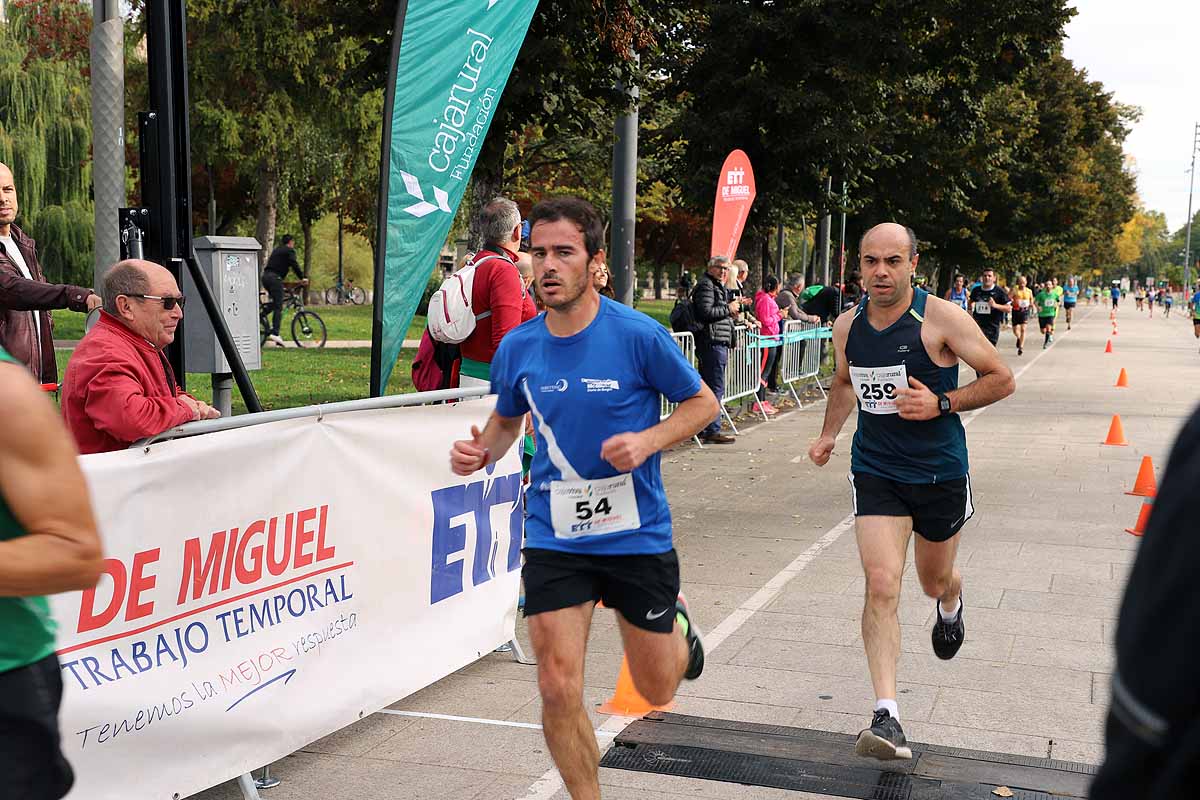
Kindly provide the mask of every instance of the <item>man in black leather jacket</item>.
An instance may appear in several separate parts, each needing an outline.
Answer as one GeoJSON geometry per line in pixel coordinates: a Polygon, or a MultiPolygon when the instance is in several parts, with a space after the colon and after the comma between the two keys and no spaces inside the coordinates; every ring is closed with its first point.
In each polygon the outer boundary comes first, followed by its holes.
{"type": "MultiPolygon", "coordinates": [[[[735,315],[740,309],[740,299],[730,299],[724,283],[731,266],[729,258],[715,255],[709,262],[706,272],[699,279],[691,295],[695,320],[704,327],[696,334],[696,349],[701,377],[721,402],[723,396],[728,349],[734,344],[735,315]]],[[[698,435],[705,443],[726,444],[734,442],[734,437],[721,433],[721,415],[719,411],[714,421],[698,435]]]]}

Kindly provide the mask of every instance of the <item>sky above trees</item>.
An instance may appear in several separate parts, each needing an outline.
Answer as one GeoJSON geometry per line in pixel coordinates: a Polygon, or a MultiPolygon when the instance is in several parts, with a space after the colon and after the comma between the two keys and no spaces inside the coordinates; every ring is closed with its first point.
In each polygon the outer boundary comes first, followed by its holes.
{"type": "Polygon", "coordinates": [[[1177,0],[1145,0],[1133,6],[1125,0],[1075,0],[1072,4],[1078,13],[1066,27],[1065,55],[1090,73],[1091,79],[1103,82],[1119,102],[1140,106],[1143,113],[1125,142],[1125,150],[1136,162],[1139,194],[1147,208],[1163,212],[1172,231],[1186,222],[1189,168],[1193,127],[1200,119],[1200,83],[1194,46],[1197,31],[1200,27],[1200,3],[1177,0]]]}

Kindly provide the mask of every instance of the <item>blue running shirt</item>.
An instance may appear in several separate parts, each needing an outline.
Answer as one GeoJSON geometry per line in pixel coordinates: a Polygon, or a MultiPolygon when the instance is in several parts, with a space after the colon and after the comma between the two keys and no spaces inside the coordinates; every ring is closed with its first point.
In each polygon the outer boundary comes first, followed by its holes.
{"type": "Polygon", "coordinates": [[[544,314],[529,320],[505,336],[491,364],[491,391],[498,396],[496,413],[512,419],[531,411],[538,439],[527,497],[526,546],[591,555],[658,554],[672,549],[671,517],[660,472],[660,454],[654,454],[632,472],[632,489],[639,525],[634,529],[587,535],[587,524],[601,520],[610,507],[596,506],[593,488],[599,491],[620,472],[600,457],[602,442],[619,433],[644,431],[660,422],[660,394],[677,403],[698,394],[702,381],[665,328],[646,315],[603,297],[596,317],[584,330],[570,337],[555,337],[547,330],[544,314]],[[560,529],[557,536],[552,519],[552,491],[560,529]],[[564,515],[563,503],[570,507],[571,516],[564,515]],[[581,510],[580,521],[573,519],[575,510],[581,510]]]}

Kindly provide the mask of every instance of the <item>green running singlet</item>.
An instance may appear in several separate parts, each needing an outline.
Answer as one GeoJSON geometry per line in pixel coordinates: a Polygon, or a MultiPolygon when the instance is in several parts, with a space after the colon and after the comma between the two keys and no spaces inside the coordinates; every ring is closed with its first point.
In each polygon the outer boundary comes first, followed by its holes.
{"type": "MultiPolygon", "coordinates": [[[[50,615],[49,606],[46,597],[0,597],[0,673],[23,667],[41,660],[55,651],[55,625],[50,615]]],[[[12,540],[28,534],[13,516],[4,498],[0,494],[0,541],[12,540]]],[[[0,347],[0,362],[20,364],[0,347]]]]}

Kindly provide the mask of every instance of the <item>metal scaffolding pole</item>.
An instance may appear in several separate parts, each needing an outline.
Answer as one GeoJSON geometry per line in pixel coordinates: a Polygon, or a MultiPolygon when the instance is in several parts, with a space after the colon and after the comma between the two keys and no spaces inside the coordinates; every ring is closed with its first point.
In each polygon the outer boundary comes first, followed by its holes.
{"type": "Polygon", "coordinates": [[[124,52],[123,21],[118,0],[93,0],[94,23],[90,41],[91,53],[90,69],[92,128],[95,247],[94,252],[94,287],[99,291],[103,273],[120,258],[120,236],[117,211],[126,205],[125,184],[124,87],[124,52]]]}
{"type": "MultiPolygon", "coordinates": [[[[831,278],[830,265],[831,229],[832,216],[828,212],[821,217],[818,238],[821,247],[820,254],[821,283],[826,286],[830,285],[831,278]]],[[[828,207],[832,194],[832,177],[828,177],[825,189],[825,202],[828,207]]]]}
{"type": "Polygon", "coordinates": [[[1189,296],[1192,290],[1191,277],[1191,268],[1192,262],[1190,248],[1192,221],[1192,203],[1194,183],[1196,154],[1200,146],[1200,123],[1195,123],[1190,171],[1188,213],[1187,213],[1185,255],[1184,264],[1184,290],[1189,296]]]}
{"type": "Polygon", "coordinates": [[[635,259],[635,230],[638,150],[638,88],[632,86],[627,90],[632,102],[631,108],[617,117],[615,124],[615,138],[613,148],[611,251],[610,279],[619,302],[632,306],[636,290],[635,259]]]}

